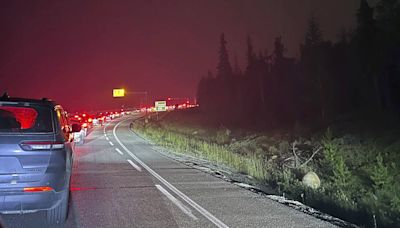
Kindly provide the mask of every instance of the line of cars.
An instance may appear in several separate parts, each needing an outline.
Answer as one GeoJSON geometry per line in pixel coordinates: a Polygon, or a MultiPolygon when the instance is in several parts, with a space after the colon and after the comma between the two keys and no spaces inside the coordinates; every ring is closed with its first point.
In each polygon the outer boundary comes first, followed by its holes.
{"type": "Polygon", "coordinates": [[[81,113],[68,114],[69,122],[81,125],[81,131],[77,132],[74,133],[74,140],[77,145],[82,145],[84,142],[85,137],[87,136],[92,127],[97,126],[103,126],[103,124],[115,118],[128,114],[128,112],[123,111],[119,112],[115,111],[116,112],[102,112],[94,114],[86,113],[85,112],[81,113]]]}
{"type": "MultiPolygon", "coordinates": [[[[182,103],[184,104],[179,104],[167,105],[166,107],[166,111],[170,111],[183,109],[194,108],[200,106],[197,104],[182,103]]],[[[145,108],[147,107],[140,108],[139,111],[143,113],[146,112],[146,113],[151,112],[157,112],[156,107],[152,106],[145,108]]]]}

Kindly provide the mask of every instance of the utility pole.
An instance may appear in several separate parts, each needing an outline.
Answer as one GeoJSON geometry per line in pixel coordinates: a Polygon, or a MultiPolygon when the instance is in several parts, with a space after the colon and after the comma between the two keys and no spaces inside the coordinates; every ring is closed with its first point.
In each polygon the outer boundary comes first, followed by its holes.
{"type": "Polygon", "coordinates": [[[145,102],[146,116],[147,114],[147,107],[146,107],[148,103],[148,92],[146,91],[135,91],[131,92],[128,92],[128,94],[135,95],[144,95],[145,97],[145,102]]]}
{"type": "Polygon", "coordinates": [[[128,92],[128,94],[137,95],[144,95],[145,97],[145,102],[147,105],[148,93],[147,91],[138,91],[136,92],[128,92]]]}

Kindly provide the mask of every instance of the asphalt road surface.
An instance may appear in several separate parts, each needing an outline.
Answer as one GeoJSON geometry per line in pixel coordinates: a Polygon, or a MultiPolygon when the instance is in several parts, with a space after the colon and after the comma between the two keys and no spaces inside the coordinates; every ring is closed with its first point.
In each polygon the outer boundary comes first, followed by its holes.
{"type": "MultiPolygon", "coordinates": [[[[201,171],[187,166],[155,151],[152,146],[129,130],[129,125],[133,119],[138,118],[135,115],[118,119],[103,127],[97,127],[88,135],[84,144],[76,147],[71,188],[71,200],[68,221],[56,227],[163,227],[289,227],[335,227],[330,224],[259,195],[201,171]]],[[[6,227],[47,227],[42,221],[44,214],[39,212],[34,214],[16,215],[5,215],[1,218],[6,227]]]]}

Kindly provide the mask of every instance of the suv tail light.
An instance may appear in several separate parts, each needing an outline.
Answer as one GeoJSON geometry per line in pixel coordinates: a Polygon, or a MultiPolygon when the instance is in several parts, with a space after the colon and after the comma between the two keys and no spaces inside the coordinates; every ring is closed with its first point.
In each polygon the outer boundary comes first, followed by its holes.
{"type": "Polygon", "coordinates": [[[23,150],[31,151],[36,150],[52,150],[63,149],[64,147],[64,143],[62,142],[44,141],[32,141],[28,142],[22,142],[20,145],[23,150]]]}
{"type": "Polygon", "coordinates": [[[43,186],[39,187],[26,187],[23,189],[25,193],[26,192],[44,192],[51,191],[54,189],[51,187],[46,186],[43,186]]]}

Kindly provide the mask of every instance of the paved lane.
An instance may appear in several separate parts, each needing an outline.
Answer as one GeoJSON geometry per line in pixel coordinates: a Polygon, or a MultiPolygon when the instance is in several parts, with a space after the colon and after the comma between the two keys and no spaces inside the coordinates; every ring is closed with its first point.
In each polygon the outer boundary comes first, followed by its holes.
{"type": "MultiPolygon", "coordinates": [[[[57,227],[333,227],[332,225],[302,213],[222,180],[173,160],[155,151],[152,146],[129,130],[129,124],[135,116],[114,121],[105,128],[98,127],[89,135],[84,145],[77,147],[72,178],[70,212],[67,223],[57,227]]],[[[40,221],[41,213],[22,215],[3,216],[7,227],[45,227],[40,221]]]]}

